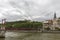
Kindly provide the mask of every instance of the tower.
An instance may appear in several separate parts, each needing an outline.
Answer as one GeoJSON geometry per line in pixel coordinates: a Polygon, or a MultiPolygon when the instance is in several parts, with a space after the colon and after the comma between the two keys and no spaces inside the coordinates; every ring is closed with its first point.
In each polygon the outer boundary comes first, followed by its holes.
{"type": "Polygon", "coordinates": [[[56,26],[57,28],[57,22],[56,18],[57,20],[56,13],[54,13],[53,25],[53,28],[52,28],[54,31],[56,26]]]}
{"type": "Polygon", "coordinates": [[[6,19],[2,19],[2,25],[1,30],[5,30],[6,19]]]}
{"type": "Polygon", "coordinates": [[[56,13],[54,13],[54,19],[56,19],[56,13]]]}

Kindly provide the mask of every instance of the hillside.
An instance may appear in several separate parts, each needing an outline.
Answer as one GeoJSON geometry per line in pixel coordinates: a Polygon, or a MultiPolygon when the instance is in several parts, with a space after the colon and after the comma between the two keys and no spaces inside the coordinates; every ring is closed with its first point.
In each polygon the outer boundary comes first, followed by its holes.
{"type": "MultiPolygon", "coordinates": [[[[23,21],[19,21],[11,22],[6,22],[5,26],[8,28],[42,28],[42,23],[40,22],[34,21],[27,20],[23,21]]],[[[1,26],[1,25],[0,24],[0,26],[1,26]]]]}

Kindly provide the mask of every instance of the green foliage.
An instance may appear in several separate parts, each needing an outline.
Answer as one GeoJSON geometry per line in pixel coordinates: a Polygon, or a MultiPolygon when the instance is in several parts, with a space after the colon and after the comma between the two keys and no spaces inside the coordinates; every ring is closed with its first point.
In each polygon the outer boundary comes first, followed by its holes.
{"type": "Polygon", "coordinates": [[[26,21],[21,21],[9,22],[6,23],[6,27],[10,28],[9,27],[21,28],[37,28],[35,29],[40,28],[42,28],[42,23],[41,22],[33,21],[33,22],[29,20],[24,20],[26,21]]]}
{"type": "Polygon", "coordinates": [[[56,27],[55,28],[55,29],[60,31],[60,28],[56,27]]]}

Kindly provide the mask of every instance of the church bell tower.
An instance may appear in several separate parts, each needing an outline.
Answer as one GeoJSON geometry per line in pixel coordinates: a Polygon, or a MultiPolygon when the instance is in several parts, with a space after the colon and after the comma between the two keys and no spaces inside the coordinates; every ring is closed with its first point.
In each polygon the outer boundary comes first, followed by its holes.
{"type": "Polygon", "coordinates": [[[54,13],[53,24],[53,29],[54,31],[56,26],[57,28],[57,22],[56,18],[57,20],[56,13],[54,13]]]}
{"type": "Polygon", "coordinates": [[[54,13],[54,19],[56,19],[56,13],[54,13]]]}

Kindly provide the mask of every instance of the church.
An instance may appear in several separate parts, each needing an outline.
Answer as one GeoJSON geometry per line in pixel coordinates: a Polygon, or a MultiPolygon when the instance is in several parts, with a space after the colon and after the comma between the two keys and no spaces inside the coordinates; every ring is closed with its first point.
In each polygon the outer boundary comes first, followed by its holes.
{"type": "Polygon", "coordinates": [[[50,30],[57,30],[59,28],[60,30],[60,18],[57,18],[56,13],[54,13],[54,18],[50,20],[47,20],[43,21],[43,30],[45,30],[45,28],[50,28],[50,30]]]}

